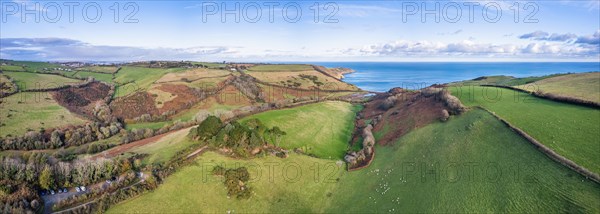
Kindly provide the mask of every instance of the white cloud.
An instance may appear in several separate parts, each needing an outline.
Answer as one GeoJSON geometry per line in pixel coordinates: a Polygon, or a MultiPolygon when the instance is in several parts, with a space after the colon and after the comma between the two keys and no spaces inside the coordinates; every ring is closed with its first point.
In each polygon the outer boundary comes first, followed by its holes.
{"type": "Polygon", "coordinates": [[[340,52],[348,55],[377,56],[422,57],[464,56],[483,57],[499,56],[512,57],[549,57],[584,58],[597,57],[600,55],[598,46],[563,43],[552,43],[546,42],[530,43],[526,45],[506,44],[479,43],[468,40],[448,43],[425,41],[414,41],[400,40],[387,43],[368,45],[361,48],[347,49],[340,52]]]}
{"type": "Polygon", "coordinates": [[[201,47],[179,48],[146,48],[122,46],[117,46],[95,45],[76,40],[60,38],[2,38],[0,41],[1,50],[0,51],[0,58],[14,59],[33,60],[70,61],[119,61],[142,60],[181,60],[196,59],[206,57],[217,57],[236,55],[239,51],[240,47],[205,46],[201,47]]]}

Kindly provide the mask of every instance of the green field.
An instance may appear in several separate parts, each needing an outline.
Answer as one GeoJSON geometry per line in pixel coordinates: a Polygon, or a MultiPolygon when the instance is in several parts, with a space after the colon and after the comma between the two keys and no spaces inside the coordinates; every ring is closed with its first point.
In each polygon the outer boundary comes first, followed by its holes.
{"type": "Polygon", "coordinates": [[[209,68],[223,68],[227,65],[226,64],[213,62],[191,62],[192,65],[200,65],[207,66],[209,68]]]}
{"type": "Polygon", "coordinates": [[[150,87],[155,81],[159,79],[165,74],[169,72],[173,72],[181,70],[181,68],[170,69],[148,68],[126,66],[121,69],[117,74],[114,81],[118,83],[126,83],[132,81],[135,83],[131,83],[118,87],[116,94],[116,96],[124,96],[132,93],[139,90],[144,91],[150,88],[150,87]]]}
{"type": "Polygon", "coordinates": [[[38,130],[41,128],[51,128],[72,125],[77,125],[84,124],[86,121],[69,112],[69,111],[61,106],[53,99],[49,93],[45,92],[21,92],[1,99],[3,104],[0,104],[0,136],[3,137],[9,135],[21,135],[27,132],[27,130],[38,130]]]}
{"type": "Polygon", "coordinates": [[[262,72],[269,71],[301,71],[314,70],[312,66],[311,65],[299,64],[274,64],[272,65],[259,65],[251,67],[247,70],[252,71],[264,71],[262,72]]]}
{"type": "Polygon", "coordinates": [[[11,65],[1,65],[0,68],[0,70],[4,71],[4,72],[8,71],[12,71],[21,72],[26,70],[21,66],[11,65]]]}
{"type": "Polygon", "coordinates": [[[42,74],[33,73],[27,72],[4,72],[4,74],[11,77],[15,82],[18,86],[20,90],[33,89],[38,89],[55,88],[60,86],[82,82],[81,80],[73,79],[68,78],[56,75],[42,74]]]}
{"type": "Polygon", "coordinates": [[[75,69],[78,71],[87,71],[91,72],[104,73],[111,74],[115,72],[118,68],[114,66],[85,66],[87,67],[82,67],[75,69]]]}
{"type": "MultiPolygon", "coordinates": [[[[6,65],[10,67],[6,67],[7,68],[11,68],[15,69],[11,71],[20,71],[39,72],[48,72],[52,71],[54,72],[55,71],[51,69],[58,68],[67,68],[67,67],[59,65],[59,64],[44,62],[22,61],[4,61],[7,63],[13,65],[6,65]],[[51,70],[44,70],[44,68],[47,68],[51,70]],[[22,67],[20,68],[16,68],[18,67],[22,67]]],[[[0,68],[4,69],[5,65],[0,68]]]]}
{"type": "Polygon", "coordinates": [[[273,213],[306,213],[323,212],[324,208],[331,205],[328,195],[335,186],[336,180],[343,171],[343,167],[336,165],[335,161],[313,158],[302,155],[292,154],[287,158],[283,159],[271,156],[249,160],[241,160],[228,158],[213,152],[207,152],[197,158],[196,164],[183,168],[178,172],[167,178],[165,182],[152,192],[120,204],[108,210],[107,213],[225,213],[256,213],[260,212],[273,213]],[[253,190],[253,194],[250,199],[240,200],[233,198],[227,198],[227,192],[221,177],[213,176],[210,171],[218,164],[228,168],[243,166],[247,167],[251,177],[249,185],[253,190]]]}
{"type": "Polygon", "coordinates": [[[517,86],[520,88],[531,91],[540,91],[547,93],[563,96],[579,98],[581,99],[600,103],[600,72],[592,72],[590,73],[583,73],[571,74],[544,79],[533,83],[517,86]]]}
{"type": "Polygon", "coordinates": [[[353,213],[394,212],[419,213],[486,213],[490,212],[501,213],[505,212],[524,213],[571,213],[575,212],[594,213],[600,212],[600,185],[587,180],[565,167],[551,160],[486,112],[482,110],[472,110],[462,116],[452,118],[446,123],[435,123],[409,133],[398,140],[393,146],[376,148],[376,158],[367,169],[349,173],[341,178],[339,183],[333,193],[333,204],[340,204],[325,211],[332,213],[349,212],[353,213]]]}
{"type": "Polygon", "coordinates": [[[271,156],[246,160],[233,159],[211,152],[199,156],[195,164],[185,167],[171,176],[156,190],[110,208],[107,213],[183,213],[190,212],[213,213],[256,213],[260,212],[277,213],[283,212],[294,213],[323,212],[327,213],[440,212],[462,213],[501,212],[528,212],[555,213],[574,212],[595,213],[600,212],[600,186],[583,178],[574,172],[551,160],[486,112],[479,110],[472,110],[462,116],[456,117],[445,123],[435,123],[409,133],[401,138],[392,146],[378,147],[375,160],[368,168],[353,172],[347,172],[332,160],[318,159],[292,153],[288,158],[282,159],[271,156]],[[242,200],[226,197],[226,190],[220,178],[212,175],[210,171],[217,164],[230,168],[247,166],[253,181],[249,184],[254,193],[250,199],[242,200]]]}
{"type": "Polygon", "coordinates": [[[146,164],[159,163],[163,163],[171,159],[176,153],[189,147],[194,144],[200,144],[201,142],[192,140],[187,138],[190,128],[186,128],[174,132],[162,137],[162,138],[155,142],[138,147],[128,151],[140,154],[148,154],[149,156],[145,158],[143,162],[146,164]]]}
{"type": "Polygon", "coordinates": [[[156,130],[157,129],[164,127],[164,125],[171,123],[171,121],[160,121],[158,122],[152,122],[134,123],[128,123],[126,126],[126,130],[140,129],[144,129],[148,128],[156,130]]]}
{"type": "Polygon", "coordinates": [[[95,78],[97,80],[102,81],[107,83],[111,83],[113,82],[112,77],[113,77],[112,74],[105,73],[87,72],[83,71],[79,71],[79,72],[72,74],[75,77],[86,78],[90,76],[95,78]]]}
{"type": "Polygon", "coordinates": [[[600,110],[569,104],[561,103],[535,97],[529,94],[508,89],[489,87],[472,86],[470,87],[452,88],[452,93],[460,99],[466,106],[481,106],[497,114],[563,156],[596,173],[600,173],[600,142],[598,138],[600,131],[600,110]]]}
{"type": "Polygon", "coordinates": [[[278,126],[287,133],[282,139],[279,146],[289,149],[299,148],[307,153],[315,155],[320,158],[335,159],[342,159],[348,147],[354,126],[354,120],[356,113],[360,110],[360,106],[354,106],[348,103],[342,102],[332,102],[330,101],[302,106],[289,109],[278,110],[274,110],[250,116],[243,119],[243,121],[253,118],[258,118],[268,127],[278,126]]]}
{"type": "Polygon", "coordinates": [[[486,84],[493,85],[514,86],[526,84],[545,79],[565,75],[563,74],[554,74],[550,75],[542,76],[526,77],[518,78],[510,76],[502,76],[504,75],[496,76],[492,76],[480,77],[472,80],[468,80],[451,83],[449,85],[453,86],[456,85],[479,85],[486,84]]]}

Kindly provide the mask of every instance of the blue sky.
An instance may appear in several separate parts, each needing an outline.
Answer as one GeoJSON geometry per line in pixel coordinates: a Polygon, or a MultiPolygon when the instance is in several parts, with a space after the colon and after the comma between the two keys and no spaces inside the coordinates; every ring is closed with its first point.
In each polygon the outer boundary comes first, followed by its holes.
{"type": "Polygon", "coordinates": [[[1,0],[0,58],[51,61],[86,60],[105,61],[165,60],[236,61],[600,61],[600,5],[598,0],[548,1],[427,1],[326,1],[265,2],[255,1],[140,1],[128,5],[122,1],[86,1],[74,6],[71,18],[67,1],[51,1],[1,0]],[[239,23],[233,14],[225,14],[226,20],[220,20],[225,7],[232,11],[238,4],[239,23]],[[318,22],[314,21],[315,5],[319,6],[318,22]],[[515,23],[515,6],[521,9],[515,23]],[[115,15],[115,3],[118,3],[119,15],[115,15]],[[269,21],[269,11],[274,13],[273,20],[269,21]],[[103,12],[100,16],[96,16],[97,7],[103,12]],[[302,14],[296,14],[298,7],[302,14]],[[255,16],[259,10],[262,16],[255,16]]]}

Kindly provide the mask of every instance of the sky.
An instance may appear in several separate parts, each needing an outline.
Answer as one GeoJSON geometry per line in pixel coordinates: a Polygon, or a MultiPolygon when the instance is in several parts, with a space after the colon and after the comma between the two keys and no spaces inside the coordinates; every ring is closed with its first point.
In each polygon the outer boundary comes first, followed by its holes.
{"type": "Polygon", "coordinates": [[[303,0],[299,1],[167,1],[157,0],[135,1],[52,1],[0,0],[0,59],[51,61],[118,61],[173,60],[260,62],[295,61],[545,61],[600,61],[600,0],[494,1],[320,1],[303,0]]]}

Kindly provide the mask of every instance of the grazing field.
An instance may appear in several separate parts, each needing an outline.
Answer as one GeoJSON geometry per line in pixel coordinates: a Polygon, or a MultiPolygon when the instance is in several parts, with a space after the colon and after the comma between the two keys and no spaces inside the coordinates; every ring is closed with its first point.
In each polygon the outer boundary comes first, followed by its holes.
{"type": "Polygon", "coordinates": [[[186,128],[168,134],[164,136],[155,142],[144,145],[133,149],[127,152],[133,152],[139,154],[148,154],[149,156],[145,157],[143,161],[146,164],[164,163],[169,160],[178,152],[194,144],[200,144],[201,142],[192,140],[187,137],[188,133],[191,128],[186,128]]]}
{"type": "Polygon", "coordinates": [[[200,110],[205,110],[209,112],[214,113],[217,111],[230,111],[242,107],[241,105],[231,105],[223,103],[219,103],[219,100],[214,97],[216,96],[211,96],[201,101],[187,110],[181,112],[177,114],[173,117],[173,120],[177,120],[188,121],[192,119],[200,110]]]}
{"type": "MultiPolygon", "coordinates": [[[[11,64],[13,65],[11,66],[16,66],[24,68],[26,71],[35,72],[46,72],[51,71],[56,68],[59,68],[66,69],[67,67],[58,64],[45,62],[22,61],[6,61],[6,63],[11,64]],[[49,69],[51,70],[44,70],[44,68],[49,69]]],[[[21,69],[19,69],[15,71],[24,71],[21,69]]]]}
{"type": "Polygon", "coordinates": [[[392,146],[379,146],[374,160],[368,168],[344,174],[332,192],[330,208],[324,211],[328,213],[432,213],[440,212],[455,213],[478,213],[493,212],[512,213],[600,213],[600,185],[592,182],[565,167],[551,160],[486,112],[476,109],[454,118],[445,123],[438,122],[413,131],[402,137],[392,146]]]}
{"type": "Polygon", "coordinates": [[[600,110],[538,98],[529,94],[508,89],[489,87],[474,86],[470,87],[452,88],[452,93],[468,106],[481,106],[495,113],[521,129],[559,154],[596,173],[600,173],[600,141],[598,141],[598,133],[600,133],[600,110]]]}
{"type": "Polygon", "coordinates": [[[92,76],[90,77],[94,77],[97,80],[102,81],[107,83],[111,83],[113,82],[112,78],[113,78],[112,74],[104,73],[90,72],[80,71],[78,72],[73,74],[74,77],[86,78],[92,76]]]}
{"type": "Polygon", "coordinates": [[[333,205],[329,202],[332,191],[336,184],[336,179],[344,172],[343,167],[336,165],[335,161],[314,158],[303,155],[293,154],[284,159],[272,156],[247,160],[231,159],[213,152],[207,152],[198,157],[195,164],[183,168],[169,177],[154,191],[117,205],[106,212],[109,213],[261,213],[308,213],[323,212],[324,208],[333,205]],[[227,191],[223,183],[222,177],[213,176],[211,172],[215,165],[221,165],[227,168],[247,166],[251,179],[248,184],[252,190],[252,196],[247,200],[227,197],[227,191]]]}
{"type": "Polygon", "coordinates": [[[170,73],[166,74],[156,81],[156,83],[179,82],[191,82],[205,78],[211,78],[225,76],[231,74],[231,72],[226,70],[216,69],[212,69],[198,68],[196,69],[192,69],[181,72],[174,73],[170,73]]]}
{"type": "Polygon", "coordinates": [[[14,71],[19,72],[26,71],[22,66],[10,65],[1,65],[0,68],[1,71],[14,71]]]}
{"type": "Polygon", "coordinates": [[[56,75],[42,74],[33,73],[27,72],[4,72],[4,74],[11,77],[15,82],[21,90],[32,89],[39,89],[54,88],[59,87],[65,85],[78,83],[82,82],[81,80],[73,79],[68,78],[56,75]]]}
{"type": "Polygon", "coordinates": [[[435,123],[407,134],[392,146],[378,146],[375,159],[370,167],[359,171],[348,172],[331,160],[319,159],[293,153],[285,159],[270,156],[248,160],[231,159],[213,152],[208,152],[198,157],[195,164],[183,168],[168,178],[154,191],[117,205],[107,213],[155,212],[162,213],[181,213],[188,212],[219,213],[223,212],[238,213],[278,212],[301,213],[323,212],[328,213],[437,212],[487,212],[491,211],[506,212],[573,212],[596,213],[600,211],[600,186],[584,178],[549,159],[489,114],[481,110],[473,110],[461,116],[455,117],[445,123],[435,123]],[[212,175],[211,171],[216,164],[229,168],[247,166],[252,180],[249,185],[253,190],[252,196],[245,201],[227,197],[222,178],[212,175]]]}
{"type": "Polygon", "coordinates": [[[170,121],[161,121],[157,122],[151,122],[133,123],[128,123],[126,127],[126,130],[140,129],[144,129],[149,128],[154,130],[159,129],[163,127],[167,124],[169,124],[172,122],[170,121]]]}
{"type": "Polygon", "coordinates": [[[287,133],[283,137],[279,146],[289,149],[293,149],[298,148],[309,154],[322,158],[333,159],[342,159],[349,145],[349,143],[354,127],[354,120],[356,113],[360,110],[360,106],[354,106],[348,103],[330,101],[281,110],[274,110],[246,117],[242,121],[254,118],[258,118],[268,127],[277,126],[287,133]]]}
{"type": "Polygon", "coordinates": [[[86,67],[81,67],[76,69],[76,71],[86,71],[100,73],[104,73],[111,74],[117,71],[118,67],[114,66],[84,66],[86,67]]]}
{"type": "Polygon", "coordinates": [[[271,65],[260,65],[254,66],[249,68],[248,71],[252,71],[271,72],[275,71],[279,72],[286,71],[290,72],[299,71],[304,71],[313,70],[313,68],[311,65],[301,64],[273,64],[271,65]]]}
{"type": "Polygon", "coordinates": [[[520,88],[531,91],[539,91],[562,96],[573,97],[581,99],[600,103],[600,72],[593,72],[589,73],[581,73],[564,75],[545,79],[528,84],[517,86],[520,88]]]}
{"type": "Polygon", "coordinates": [[[115,82],[123,84],[123,83],[129,83],[119,87],[116,94],[118,97],[127,95],[132,93],[136,91],[144,91],[148,89],[155,81],[159,79],[165,74],[171,72],[175,72],[181,70],[180,68],[170,69],[148,68],[127,66],[121,69],[117,74],[114,80],[115,82]],[[133,81],[135,83],[130,83],[129,82],[133,81]]]}
{"type": "Polygon", "coordinates": [[[0,136],[3,137],[9,135],[15,136],[24,134],[29,130],[33,130],[37,131],[41,128],[52,128],[71,125],[80,125],[85,123],[86,121],[71,113],[56,102],[48,92],[21,92],[4,98],[3,97],[0,106],[0,136]]]}
{"type": "Polygon", "coordinates": [[[259,72],[255,71],[251,72],[248,72],[248,74],[264,82],[274,84],[285,87],[307,89],[313,89],[318,87],[323,90],[359,90],[356,86],[343,82],[339,81],[336,79],[325,75],[315,70],[304,70],[300,71],[290,71],[268,72],[259,72]]]}
{"type": "Polygon", "coordinates": [[[474,79],[451,83],[449,85],[453,86],[454,85],[481,85],[486,84],[493,85],[514,86],[526,84],[545,79],[564,75],[566,74],[553,74],[551,75],[540,76],[534,77],[528,77],[518,78],[510,76],[489,76],[479,77],[474,79]]]}
{"type": "Polygon", "coordinates": [[[191,62],[191,64],[196,65],[201,65],[205,66],[209,68],[213,68],[215,69],[222,68],[226,67],[226,64],[222,63],[210,62],[191,62]]]}

